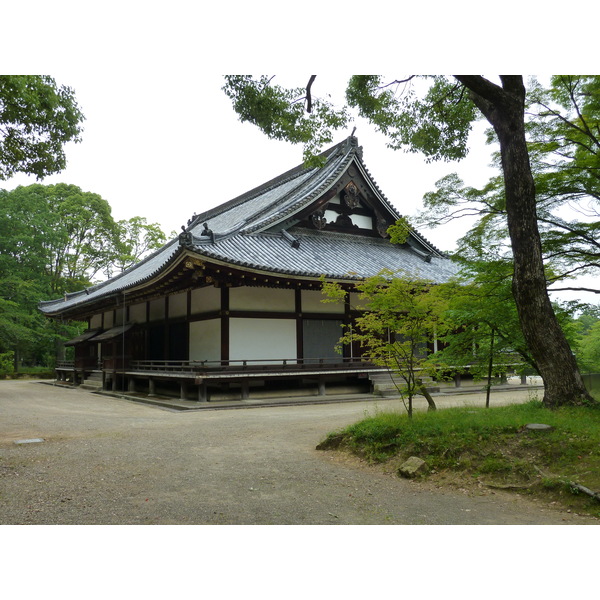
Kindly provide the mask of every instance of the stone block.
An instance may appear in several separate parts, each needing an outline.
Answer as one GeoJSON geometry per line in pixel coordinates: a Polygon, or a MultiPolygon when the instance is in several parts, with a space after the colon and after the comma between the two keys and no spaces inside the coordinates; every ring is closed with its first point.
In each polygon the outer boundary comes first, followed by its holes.
{"type": "Polygon", "coordinates": [[[399,467],[398,472],[399,475],[406,478],[413,478],[424,474],[428,471],[428,467],[425,461],[417,457],[412,456],[407,460],[399,467]]]}

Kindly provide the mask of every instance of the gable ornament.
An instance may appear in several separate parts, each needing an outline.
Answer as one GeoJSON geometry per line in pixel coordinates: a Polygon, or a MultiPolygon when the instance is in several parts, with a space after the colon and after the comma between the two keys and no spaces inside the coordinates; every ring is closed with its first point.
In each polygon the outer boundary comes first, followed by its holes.
{"type": "Polygon", "coordinates": [[[317,229],[322,230],[326,226],[327,222],[324,212],[325,213],[324,209],[321,209],[314,212],[311,216],[311,220],[313,224],[317,229]]]}
{"type": "Polygon", "coordinates": [[[382,238],[387,238],[388,236],[387,232],[389,225],[385,219],[380,215],[376,213],[376,227],[377,231],[382,238]]]}
{"type": "Polygon", "coordinates": [[[346,204],[350,208],[355,208],[359,207],[360,203],[360,195],[359,190],[355,183],[351,181],[344,187],[344,191],[343,198],[346,204]]]}

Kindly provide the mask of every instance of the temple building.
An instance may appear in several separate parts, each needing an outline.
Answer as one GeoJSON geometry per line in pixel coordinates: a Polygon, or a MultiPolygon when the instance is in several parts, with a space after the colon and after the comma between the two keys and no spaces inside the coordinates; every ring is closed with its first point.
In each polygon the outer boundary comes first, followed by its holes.
{"type": "Polygon", "coordinates": [[[318,168],[297,167],[240,196],[191,218],[180,236],[124,272],[104,282],[56,300],[40,303],[40,310],[50,318],[88,322],[88,331],[67,343],[75,348],[75,362],[57,364],[57,378],[78,384],[95,378],[103,389],[150,394],[175,394],[184,399],[202,402],[234,397],[241,399],[280,391],[325,394],[332,390],[369,388],[369,375],[379,369],[361,358],[360,347],[349,345],[340,353],[335,350],[344,325],[350,324],[362,306],[352,285],[385,269],[402,270],[410,276],[438,283],[447,281],[456,274],[456,265],[415,230],[404,244],[391,244],[386,230],[401,217],[376,184],[365,165],[357,139],[352,136],[323,153],[324,165],[318,168]],[[323,303],[322,278],[345,285],[348,291],[345,303],[323,303]]]}

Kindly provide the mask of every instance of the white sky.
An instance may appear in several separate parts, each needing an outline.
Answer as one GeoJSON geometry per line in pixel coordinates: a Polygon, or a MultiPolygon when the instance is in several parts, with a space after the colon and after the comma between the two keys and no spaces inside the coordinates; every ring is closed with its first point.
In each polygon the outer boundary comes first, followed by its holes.
{"type": "MultiPolygon", "coordinates": [[[[44,180],[45,184],[64,182],[77,185],[85,191],[98,193],[112,205],[114,218],[120,219],[141,216],[158,223],[167,234],[180,228],[194,212],[200,213],[235,197],[301,163],[302,146],[267,139],[254,125],[239,122],[228,98],[221,90],[224,82],[221,75],[207,73],[197,77],[170,77],[167,85],[157,86],[152,78],[117,72],[108,75],[67,71],[54,75],[58,82],[73,87],[79,104],[86,117],[82,143],[67,146],[68,165],[65,170],[44,180]]],[[[402,214],[411,215],[420,207],[423,194],[434,189],[436,180],[455,169],[465,173],[473,185],[485,182],[488,174],[489,149],[481,143],[482,135],[473,135],[477,146],[466,160],[459,163],[426,164],[422,156],[386,149],[384,138],[365,122],[357,122],[356,136],[363,147],[366,165],[385,195],[402,214]]],[[[438,246],[451,251],[456,240],[457,227],[422,233],[438,246]]],[[[313,88],[313,94],[328,92],[332,86],[342,93],[347,76],[318,76],[313,88]]],[[[35,182],[35,177],[20,175],[4,183],[5,190],[35,182]]],[[[309,75],[287,73],[286,80],[301,86],[307,83],[309,75]]],[[[338,132],[334,144],[351,134],[351,125],[349,130],[338,132]]]]}
{"type": "MultiPolygon", "coordinates": [[[[313,88],[315,95],[331,92],[339,99],[348,76],[342,73],[391,71],[397,77],[409,72],[447,72],[458,67],[469,72],[490,71],[499,60],[494,29],[477,27],[476,2],[434,3],[426,21],[418,8],[405,8],[384,28],[385,1],[373,0],[366,11],[353,1],[322,3],[310,0],[279,17],[276,2],[261,0],[250,4],[235,1],[218,8],[189,0],[155,1],[125,0],[88,3],[86,12],[81,10],[82,3],[73,0],[39,1],[22,0],[18,5],[3,7],[3,33],[0,37],[0,71],[6,73],[46,73],[75,89],[77,100],[86,117],[82,143],[67,146],[68,167],[60,174],[46,178],[43,183],[67,182],[103,196],[111,205],[115,219],[142,216],[160,225],[167,235],[183,226],[191,216],[233,198],[302,162],[302,147],[269,140],[251,124],[241,124],[222,90],[222,73],[263,71],[282,74],[299,87],[308,81],[309,71],[320,73],[313,88]],[[461,10],[470,12],[468,36],[449,27],[456,20],[462,25],[461,10]]],[[[459,163],[426,163],[420,155],[386,149],[384,139],[367,124],[358,121],[356,135],[364,150],[364,161],[386,197],[403,215],[413,216],[421,206],[422,194],[434,190],[437,179],[456,170],[468,185],[477,186],[489,179],[490,148],[483,145],[483,124],[473,135],[470,155],[459,163]]],[[[552,30],[535,9],[508,1],[505,12],[496,15],[496,28],[510,27],[512,37],[522,35],[528,44],[511,46],[513,54],[502,51],[502,66],[511,72],[546,73],[545,63],[526,50],[537,41],[527,21],[535,17],[543,40],[552,30]],[[521,19],[513,20],[511,12],[516,6],[521,19]]],[[[452,250],[469,223],[457,223],[421,233],[441,250],[452,250]]],[[[544,57],[553,71],[572,67],[564,53],[544,57]]],[[[34,177],[18,176],[0,184],[5,189],[36,182],[34,177]]],[[[334,143],[343,140],[353,129],[339,133],[334,143]]]]}

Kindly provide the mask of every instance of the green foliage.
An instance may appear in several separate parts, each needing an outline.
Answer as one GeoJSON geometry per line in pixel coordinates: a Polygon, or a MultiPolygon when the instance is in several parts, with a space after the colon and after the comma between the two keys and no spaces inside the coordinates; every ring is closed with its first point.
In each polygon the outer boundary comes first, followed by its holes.
{"type": "Polygon", "coordinates": [[[502,260],[462,261],[462,280],[447,290],[448,305],[445,317],[450,326],[442,340],[444,347],[440,352],[440,360],[458,369],[468,367],[471,374],[478,378],[487,376],[491,359],[494,374],[506,372],[508,365],[526,364],[535,369],[536,365],[529,352],[522,333],[516,307],[511,290],[511,265],[502,260]]]}
{"type": "Polygon", "coordinates": [[[307,166],[317,166],[321,163],[316,156],[320,148],[332,142],[333,131],[347,126],[349,118],[346,108],[335,109],[330,102],[322,98],[311,98],[310,112],[304,110],[309,106],[307,89],[299,88],[286,88],[272,83],[274,78],[262,75],[257,80],[250,76],[233,75],[224,77],[226,82],[223,90],[233,103],[233,107],[241,122],[249,122],[259,127],[270,139],[284,140],[305,145],[304,155],[307,166]]]}
{"type": "Polygon", "coordinates": [[[167,241],[166,236],[157,223],[149,224],[144,217],[134,217],[128,220],[122,220],[117,223],[118,232],[116,248],[118,254],[115,260],[115,266],[123,271],[136,263],[147,254],[162,247],[167,241]]]}
{"type": "MultiPolygon", "coordinates": [[[[364,355],[373,363],[384,366],[400,376],[405,381],[399,391],[408,401],[407,412],[412,415],[412,398],[420,389],[422,376],[438,372],[440,367],[435,355],[428,355],[427,345],[438,335],[444,335],[446,324],[443,316],[448,302],[440,286],[432,286],[428,281],[412,279],[392,271],[383,271],[376,276],[367,279],[355,286],[360,298],[366,302],[363,313],[355,319],[355,325],[347,329],[340,341],[341,344],[360,343],[364,355]]],[[[331,299],[340,299],[341,287],[328,283],[323,290],[331,299]]]]}
{"type": "Polygon", "coordinates": [[[65,86],[59,86],[50,76],[16,75],[1,75],[0,80],[0,180],[7,180],[16,173],[21,172],[33,174],[39,179],[62,170],[66,165],[64,146],[68,141],[80,142],[81,124],[84,118],[76,102],[73,90],[65,86]]]}
{"type": "Polygon", "coordinates": [[[472,123],[476,118],[476,109],[462,85],[448,77],[438,76],[428,78],[430,85],[424,94],[419,94],[414,85],[414,76],[400,81],[385,82],[383,76],[371,75],[361,75],[350,78],[345,96],[349,105],[358,109],[360,116],[365,117],[390,140],[388,146],[393,149],[407,149],[412,152],[422,152],[427,161],[440,160],[455,160],[465,157],[468,151],[467,142],[472,123]]]}
{"type": "Polygon", "coordinates": [[[63,184],[46,186],[36,184],[9,191],[0,189],[0,352],[14,351],[19,358],[31,363],[50,365],[60,342],[75,336],[81,331],[81,324],[66,325],[49,321],[37,309],[39,302],[89,286],[96,277],[109,274],[113,264],[125,268],[162,244],[165,239],[157,224],[147,224],[144,218],[135,217],[128,221],[115,222],[108,202],[96,194],[82,191],[78,186],[63,184]]]}
{"type": "Polygon", "coordinates": [[[576,319],[575,323],[578,329],[578,336],[576,344],[576,354],[579,364],[583,371],[590,373],[600,373],[600,306],[590,306],[576,319]]]}
{"type": "Polygon", "coordinates": [[[388,228],[387,232],[390,237],[390,241],[395,244],[402,244],[406,243],[413,228],[409,221],[406,217],[402,217],[402,218],[396,221],[394,225],[392,225],[388,228]]]}
{"type": "MultiPolygon", "coordinates": [[[[526,124],[531,165],[536,185],[536,207],[548,281],[558,290],[557,283],[574,276],[595,273],[600,255],[600,245],[597,240],[600,232],[600,138],[597,127],[600,122],[600,76],[553,76],[546,88],[534,79],[530,82],[527,100],[528,115],[526,124]]],[[[467,258],[480,257],[495,252],[510,261],[512,255],[506,223],[506,207],[503,177],[494,177],[481,189],[465,186],[455,173],[436,182],[436,191],[424,195],[424,209],[417,219],[418,224],[433,227],[466,216],[477,217],[475,224],[459,242],[459,253],[467,258]]],[[[500,170],[500,159],[497,155],[494,161],[500,170]]],[[[492,135],[488,141],[496,141],[492,135]]]]}
{"type": "Polygon", "coordinates": [[[8,374],[12,373],[14,370],[14,352],[11,351],[9,352],[0,353],[0,378],[4,378],[8,374]]]}

